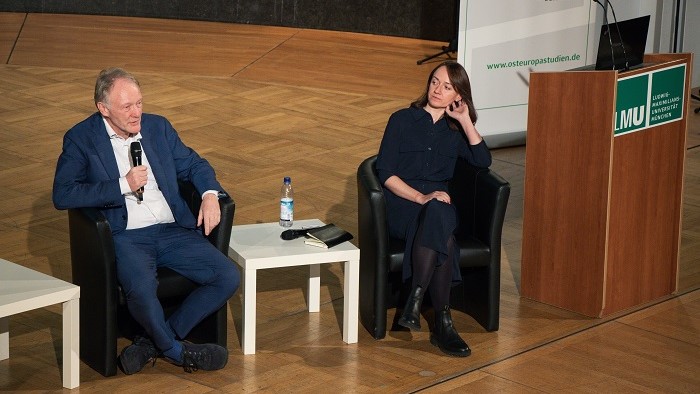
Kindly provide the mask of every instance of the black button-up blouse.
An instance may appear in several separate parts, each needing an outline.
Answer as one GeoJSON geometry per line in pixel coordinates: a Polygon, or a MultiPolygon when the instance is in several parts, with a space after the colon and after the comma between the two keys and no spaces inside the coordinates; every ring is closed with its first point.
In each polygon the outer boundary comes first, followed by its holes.
{"type": "Polygon", "coordinates": [[[462,157],[473,166],[484,168],[491,166],[491,153],[483,141],[476,145],[469,145],[464,132],[451,129],[444,117],[434,124],[431,115],[422,108],[410,107],[396,112],[389,119],[380,148],[376,165],[381,185],[391,176],[396,175],[409,185],[426,194],[436,190],[446,190],[446,182],[452,177],[457,157],[462,157]]]}

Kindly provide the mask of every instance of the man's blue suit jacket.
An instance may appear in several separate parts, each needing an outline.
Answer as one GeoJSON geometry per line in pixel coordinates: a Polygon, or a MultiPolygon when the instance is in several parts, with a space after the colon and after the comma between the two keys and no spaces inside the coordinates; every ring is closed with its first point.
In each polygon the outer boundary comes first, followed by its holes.
{"type": "MultiPolygon", "coordinates": [[[[56,209],[65,209],[85,207],[94,207],[101,210],[109,222],[113,233],[124,231],[128,219],[125,198],[120,192],[118,167],[112,146],[100,113],[98,111],[69,130],[64,136],[63,149],[57,164],[53,188],[53,201],[56,209]]],[[[149,169],[153,174],[178,224],[186,228],[196,228],[196,220],[179,193],[177,179],[191,181],[200,194],[208,190],[222,190],[214,171],[210,164],[182,142],[173,127],[164,117],[143,113],[141,124],[141,144],[150,165],[149,169]]]]}

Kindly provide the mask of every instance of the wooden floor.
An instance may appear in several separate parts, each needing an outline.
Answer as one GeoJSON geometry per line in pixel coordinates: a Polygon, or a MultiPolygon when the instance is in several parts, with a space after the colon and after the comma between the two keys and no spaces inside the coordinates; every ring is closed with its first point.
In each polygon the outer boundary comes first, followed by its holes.
{"type": "MultiPolygon", "coordinates": [[[[109,17],[0,13],[0,186],[0,257],[66,280],[71,278],[66,212],[54,210],[51,199],[53,172],[65,130],[95,111],[91,98],[96,73],[113,64],[135,72],[141,81],[146,111],[168,116],[185,141],[213,164],[221,181],[237,202],[235,224],[275,221],[278,214],[277,198],[283,175],[293,177],[298,219],[317,217],[357,233],[355,171],[361,160],[376,153],[388,115],[406,105],[420,93],[433,63],[417,66],[415,61],[439,50],[444,43],[348,33],[244,25],[109,17]]],[[[467,315],[455,312],[455,324],[474,352],[465,360],[443,356],[429,342],[429,333],[390,332],[385,340],[375,341],[361,326],[358,344],[342,343],[342,270],[339,263],[322,268],[321,313],[305,312],[305,269],[275,269],[259,273],[257,354],[244,356],[240,350],[241,310],[239,293],[229,301],[229,363],[223,371],[188,374],[163,361],[136,375],[105,378],[81,363],[81,389],[86,391],[289,392],[449,392],[698,392],[700,385],[700,117],[690,112],[678,295],[600,321],[520,298],[519,289],[525,147],[495,149],[493,169],[511,182],[512,190],[503,234],[501,329],[489,334],[467,315]]],[[[60,391],[61,309],[48,308],[15,316],[10,320],[10,359],[0,362],[0,391],[60,391]]]]}

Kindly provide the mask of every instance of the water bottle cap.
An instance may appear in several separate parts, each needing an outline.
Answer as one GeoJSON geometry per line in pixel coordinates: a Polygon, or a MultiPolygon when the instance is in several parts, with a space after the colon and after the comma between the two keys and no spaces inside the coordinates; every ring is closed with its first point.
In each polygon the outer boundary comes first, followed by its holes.
{"type": "Polygon", "coordinates": [[[287,183],[291,183],[291,178],[289,176],[285,176],[284,179],[284,181],[282,182],[287,183]]]}

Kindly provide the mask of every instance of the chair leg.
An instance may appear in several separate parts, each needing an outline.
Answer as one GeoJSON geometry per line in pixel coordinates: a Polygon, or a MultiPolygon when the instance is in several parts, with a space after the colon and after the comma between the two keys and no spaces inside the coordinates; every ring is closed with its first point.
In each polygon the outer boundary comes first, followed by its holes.
{"type": "Polygon", "coordinates": [[[372,267],[368,264],[361,264],[360,269],[359,315],[361,324],[371,334],[374,339],[378,340],[382,339],[386,336],[387,324],[387,291],[388,291],[386,283],[387,279],[386,275],[382,275],[377,272],[376,267],[372,267]]]}
{"type": "Polygon", "coordinates": [[[81,316],[80,325],[80,357],[83,362],[99,373],[106,377],[117,375],[117,342],[116,311],[111,312],[103,310],[96,313],[86,308],[81,308],[80,312],[81,316]]]}
{"type": "Polygon", "coordinates": [[[496,331],[499,329],[500,285],[500,275],[494,275],[488,267],[481,267],[468,269],[462,271],[463,283],[452,290],[461,294],[454,294],[454,299],[460,300],[454,304],[454,308],[470,315],[487,331],[496,331]]]}
{"type": "Polygon", "coordinates": [[[362,324],[372,336],[374,339],[378,340],[382,339],[386,336],[387,326],[387,312],[386,303],[382,303],[375,299],[370,302],[372,305],[364,310],[360,315],[362,324]]]}

